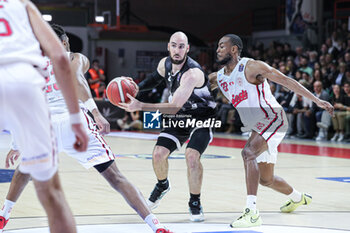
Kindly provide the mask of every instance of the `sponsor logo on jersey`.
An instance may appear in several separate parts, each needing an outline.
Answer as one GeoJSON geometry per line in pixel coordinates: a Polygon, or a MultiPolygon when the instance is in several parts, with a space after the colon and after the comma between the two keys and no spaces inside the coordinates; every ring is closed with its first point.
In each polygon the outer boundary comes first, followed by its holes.
{"type": "Polygon", "coordinates": [[[245,65],[241,64],[240,63],[238,71],[241,72],[244,70],[244,66],[245,65]]]}
{"type": "Polygon", "coordinates": [[[242,90],[241,93],[240,93],[237,95],[232,95],[232,103],[235,108],[239,103],[240,103],[245,100],[248,99],[248,94],[246,90],[242,90]]]}
{"type": "Polygon", "coordinates": [[[258,130],[262,130],[262,128],[266,125],[260,122],[259,121],[256,125],[256,127],[258,130]]]}

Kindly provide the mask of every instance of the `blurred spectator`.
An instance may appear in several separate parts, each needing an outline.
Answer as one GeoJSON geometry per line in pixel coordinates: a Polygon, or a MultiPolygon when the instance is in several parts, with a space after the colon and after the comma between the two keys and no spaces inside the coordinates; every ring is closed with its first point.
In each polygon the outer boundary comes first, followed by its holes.
{"type": "Polygon", "coordinates": [[[283,55],[283,59],[285,60],[289,57],[294,57],[296,56],[296,52],[292,51],[291,49],[291,45],[288,43],[284,43],[283,55]]]}
{"type": "Polygon", "coordinates": [[[334,81],[331,83],[341,86],[345,83],[346,78],[345,76],[346,64],[344,63],[340,63],[338,67],[338,69],[336,73],[334,75],[334,81]]]}
{"type": "Polygon", "coordinates": [[[126,112],[124,118],[120,119],[117,120],[117,123],[119,127],[120,127],[122,131],[127,130],[125,131],[136,130],[138,131],[142,129],[142,122],[140,119],[140,115],[139,111],[135,111],[137,112],[126,112]]]}
{"type": "Polygon", "coordinates": [[[309,54],[309,59],[308,66],[313,69],[314,69],[314,66],[317,61],[317,57],[318,55],[316,51],[311,51],[309,54]]]}
{"type": "Polygon", "coordinates": [[[313,71],[313,70],[309,65],[308,67],[309,61],[309,60],[307,56],[303,55],[302,55],[300,59],[300,67],[299,69],[300,71],[308,73],[311,78],[313,71]]]}
{"type": "Polygon", "coordinates": [[[344,138],[344,134],[347,112],[349,109],[350,111],[350,85],[349,83],[345,83],[344,88],[345,95],[342,94],[340,90],[340,86],[338,85],[334,85],[333,89],[333,93],[334,95],[331,101],[334,106],[335,111],[333,116],[332,119],[333,126],[335,133],[331,140],[332,141],[342,141],[344,138]]]}
{"type": "MultiPolygon", "coordinates": [[[[305,133],[306,138],[313,138],[315,134],[316,124],[317,122],[321,122],[321,120],[322,114],[324,110],[323,109],[318,107],[313,101],[312,104],[311,108],[306,111],[304,115],[305,127],[305,133]]],[[[319,81],[315,81],[313,85],[314,92],[313,94],[322,100],[329,101],[329,94],[324,90],[323,89],[322,83],[319,81]]]]}
{"type": "Polygon", "coordinates": [[[335,81],[338,70],[337,72],[337,63],[334,59],[329,66],[329,68],[327,70],[327,74],[326,81],[332,84],[335,84],[335,81]]]}
{"type": "MultiPolygon", "coordinates": [[[[297,133],[296,137],[302,138],[306,138],[307,136],[306,127],[304,123],[304,114],[312,105],[312,101],[300,95],[298,95],[294,93],[294,94],[290,102],[290,105],[288,111],[289,114],[287,114],[288,120],[290,122],[288,132],[287,130],[287,135],[290,136],[296,133],[297,133]]],[[[300,83],[304,86],[308,85],[307,84],[304,80],[300,80],[300,83]]]]}
{"type": "Polygon", "coordinates": [[[287,62],[286,66],[287,74],[288,77],[294,77],[296,70],[297,69],[294,63],[293,59],[294,58],[290,56],[290,57],[287,58],[287,62]]]}
{"type": "Polygon", "coordinates": [[[350,50],[348,53],[347,51],[344,55],[344,62],[346,63],[347,69],[350,69],[350,50]]]}
{"type": "Polygon", "coordinates": [[[88,71],[87,76],[87,80],[89,84],[93,97],[99,97],[97,98],[105,97],[105,89],[106,87],[105,82],[106,78],[104,74],[104,72],[102,68],[100,68],[99,61],[96,59],[92,61],[91,67],[88,71]]]}
{"type": "Polygon", "coordinates": [[[294,60],[294,64],[297,66],[299,66],[302,54],[303,54],[303,47],[299,46],[295,49],[296,51],[296,55],[294,60]]]}
{"type": "Polygon", "coordinates": [[[320,56],[328,54],[328,46],[326,44],[322,44],[320,51],[320,56]]]}
{"type": "Polygon", "coordinates": [[[298,71],[295,72],[295,78],[294,76],[295,80],[300,81],[302,78],[302,72],[298,70],[298,71]]]}

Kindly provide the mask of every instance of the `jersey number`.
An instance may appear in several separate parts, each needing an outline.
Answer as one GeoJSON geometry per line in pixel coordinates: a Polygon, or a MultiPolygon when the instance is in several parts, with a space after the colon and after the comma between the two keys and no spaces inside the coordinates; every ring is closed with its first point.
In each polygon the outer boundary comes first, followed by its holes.
{"type": "Polygon", "coordinates": [[[12,35],[12,31],[10,26],[7,20],[3,18],[0,18],[0,37],[10,36],[12,35]]]}

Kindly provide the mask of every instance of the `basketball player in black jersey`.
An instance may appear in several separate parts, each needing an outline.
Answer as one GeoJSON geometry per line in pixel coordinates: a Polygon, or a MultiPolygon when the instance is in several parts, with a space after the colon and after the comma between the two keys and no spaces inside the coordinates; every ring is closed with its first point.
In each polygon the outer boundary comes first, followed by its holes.
{"type": "MultiPolygon", "coordinates": [[[[174,121],[186,120],[186,117],[202,121],[215,117],[215,109],[216,105],[208,87],[208,79],[202,70],[199,64],[187,55],[189,48],[187,36],[182,32],[176,32],[171,36],[168,46],[169,56],[164,58],[159,62],[157,70],[139,84],[140,91],[150,90],[165,80],[170,93],[169,103],[150,104],[141,102],[130,96],[131,100],[130,104],[122,104],[119,106],[129,112],[138,111],[154,111],[158,110],[163,113],[170,114],[176,114],[174,121]]],[[[153,166],[158,182],[147,201],[151,209],[156,208],[162,198],[170,189],[170,185],[168,179],[168,157],[175,149],[180,149],[184,142],[190,139],[185,152],[187,166],[190,194],[189,207],[191,220],[196,222],[203,221],[204,217],[200,201],[200,197],[203,172],[203,168],[200,159],[201,155],[205,150],[211,140],[212,136],[211,128],[183,128],[170,126],[170,128],[164,128],[159,136],[153,152],[153,166]]]]}

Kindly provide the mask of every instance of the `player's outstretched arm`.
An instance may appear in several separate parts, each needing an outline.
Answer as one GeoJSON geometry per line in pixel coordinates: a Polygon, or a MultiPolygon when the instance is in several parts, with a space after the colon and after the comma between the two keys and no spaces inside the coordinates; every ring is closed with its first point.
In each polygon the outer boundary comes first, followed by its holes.
{"type": "Polygon", "coordinates": [[[77,89],[78,98],[83,102],[85,106],[93,115],[98,127],[99,131],[102,135],[110,133],[110,125],[108,121],[104,118],[98,109],[96,104],[91,94],[89,86],[87,81],[84,75],[88,70],[90,65],[88,58],[82,54],[78,53],[74,53],[70,55],[72,56],[71,65],[72,69],[75,74],[76,78],[78,82],[77,89]]]}
{"type": "Polygon", "coordinates": [[[52,29],[42,18],[40,13],[33,3],[27,0],[20,0],[25,5],[33,31],[41,46],[44,51],[50,58],[53,63],[53,67],[56,78],[66,102],[68,108],[71,115],[72,129],[76,133],[77,139],[74,146],[79,151],[84,151],[87,149],[88,139],[87,135],[82,125],[80,120],[78,100],[75,88],[76,82],[73,75],[65,49],[52,29]]]}
{"type": "Polygon", "coordinates": [[[311,100],[315,103],[320,107],[328,111],[332,116],[334,110],[333,106],[329,102],[319,99],[308,90],[300,84],[300,83],[293,79],[288,77],[276,69],[261,61],[249,61],[245,70],[248,81],[259,79],[261,81],[266,78],[287,88],[290,90],[311,100]]]}

